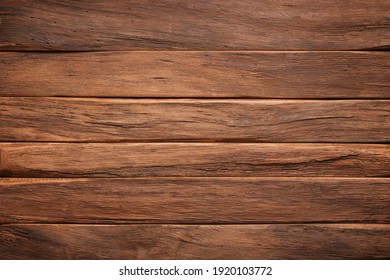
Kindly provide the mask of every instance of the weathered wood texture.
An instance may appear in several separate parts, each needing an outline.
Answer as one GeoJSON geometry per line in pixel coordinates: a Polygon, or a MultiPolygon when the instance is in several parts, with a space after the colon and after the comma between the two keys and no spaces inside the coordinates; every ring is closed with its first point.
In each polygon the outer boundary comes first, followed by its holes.
{"type": "Polygon", "coordinates": [[[390,259],[390,54],[378,50],[390,50],[390,0],[325,1],[287,0],[135,1],[115,0],[47,1],[1,0],[0,5],[0,176],[0,241],[0,259],[390,259]]]}
{"type": "Polygon", "coordinates": [[[113,143],[109,144],[89,143],[82,144],[76,143],[67,144],[59,143],[0,143],[0,176],[25,177],[100,177],[139,176],[311,176],[390,177],[390,145],[316,144],[291,144],[211,143],[113,143]]]}
{"type": "Polygon", "coordinates": [[[0,7],[1,22],[0,47],[4,50],[155,50],[169,49],[228,50],[232,49],[289,50],[301,49],[320,50],[378,48],[389,48],[390,42],[389,32],[390,20],[387,13],[390,9],[390,2],[386,0],[360,0],[350,1],[328,0],[311,1],[307,0],[257,1],[252,0],[236,1],[232,0],[190,1],[165,0],[161,1],[148,0],[144,1],[101,0],[97,1],[42,1],[2,0],[0,7]]]}
{"type": "Polygon", "coordinates": [[[136,97],[200,97],[287,98],[390,98],[390,54],[383,52],[171,52],[161,51],[159,52],[110,52],[56,53],[0,53],[0,96],[57,96],[136,97]]]}
{"type": "Polygon", "coordinates": [[[318,222],[390,222],[390,179],[344,178],[176,178],[91,179],[0,179],[0,223],[157,223],[269,223],[318,222]]]}
{"type": "Polygon", "coordinates": [[[324,224],[312,225],[278,225],[124,225],[120,226],[74,225],[14,225],[0,226],[0,259],[390,259],[390,225],[348,224],[328,225],[324,224]]]}
{"type": "Polygon", "coordinates": [[[390,100],[358,101],[354,100],[340,101],[246,100],[207,100],[147,99],[127,100],[119,99],[39,98],[38,103],[36,98],[0,98],[0,141],[116,142],[121,141],[238,141],[261,142],[390,142],[390,100]]]}

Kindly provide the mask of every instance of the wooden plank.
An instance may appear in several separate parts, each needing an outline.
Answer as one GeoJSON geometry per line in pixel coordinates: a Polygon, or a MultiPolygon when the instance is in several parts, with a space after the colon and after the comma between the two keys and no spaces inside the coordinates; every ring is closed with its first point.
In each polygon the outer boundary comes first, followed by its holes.
{"type": "Polygon", "coordinates": [[[390,142],[390,100],[305,101],[279,100],[179,100],[143,99],[139,100],[107,99],[32,98],[0,98],[0,141],[42,141],[81,142],[155,141],[198,141],[202,142],[229,141],[264,142],[374,142],[381,143],[390,142]]]}
{"type": "Polygon", "coordinates": [[[278,224],[266,225],[118,225],[114,226],[102,225],[52,225],[14,225],[0,226],[0,259],[390,259],[390,225],[351,224],[285,225],[278,224]]]}
{"type": "Polygon", "coordinates": [[[142,97],[181,97],[286,98],[390,98],[390,55],[385,52],[182,52],[161,51],[157,52],[140,52],[102,52],[64,53],[0,53],[0,96],[51,96],[142,97]]]}
{"type": "Polygon", "coordinates": [[[390,40],[388,35],[390,23],[386,11],[390,11],[390,2],[386,0],[356,1],[321,0],[313,2],[308,0],[256,1],[251,0],[239,1],[230,0],[192,1],[165,0],[161,1],[148,0],[144,1],[102,0],[92,2],[86,1],[42,1],[2,0],[0,8],[1,20],[0,45],[3,50],[158,50],[170,49],[221,50],[241,49],[250,50],[256,49],[267,50],[319,50],[376,48],[381,49],[389,48],[390,40]]]}
{"type": "Polygon", "coordinates": [[[390,222],[390,178],[294,178],[179,178],[89,179],[0,179],[0,223],[153,223],[242,223],[337,222],[390,222]]]}
{"type": "Polygon", "coordinates": [[[74,143],[70,144],[62,143],[0,143],[0,176],[23,177],[104,177],[171,176],[197,177],[202,176],[227,176],[231,177],[252,176],[335,176],[358,177],[390,177],[390,145],[380,144],[375,145],[359,144],[290,144],[218,143],[95,143],[74,143]]]}

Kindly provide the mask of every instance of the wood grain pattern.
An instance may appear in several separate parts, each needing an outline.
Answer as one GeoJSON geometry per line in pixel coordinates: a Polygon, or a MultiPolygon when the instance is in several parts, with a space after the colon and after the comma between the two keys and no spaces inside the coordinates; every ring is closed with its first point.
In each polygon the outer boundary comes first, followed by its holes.
{"type": "Polygon", "coordinates": [[[390,52],[390,0],[317,1],[301,0],[212,0],[208,1],[172,0],[155,1],[151,0],[63,0],[1,0],[0,9],[0,259],[390,259],[390,52]]]}
{"type": "Polygon", "coordinates": [[[390,225],[350,224],[341,224],[335,225],[320,224],[316,225],[133,225],[111,226],[103,225],[99,226],[89,225],[14,225],[0,226],[0,259],[390,259],[390,225]]]}
{"type": "Polygon", "coordinates": [[[0,179],[0,223],[187,223],[281,223],[306,222],[390,222],[390,178],[294,178],[177,178],[173,178],[95,179],[30,179],[0,179]]]}
{"type": "Polygon", "coordinates": [[[165,0],[161,1],[148,0],[144,1],[101,0],[97,1],[42,1],[2,0],[0,8],[1,20],[0,45],[3,50],[130,50],[141,49],[145,50],[180,49],[213,50],[245,49],[276,50],[293,50],[298,49],[323,50],[377,48],[382,49],[389,48],[390,39],[388,35],[390,23],[387,13],[390,9],[390,2],[386,0],[356,1],[320,0],[315,2],[306,0],[258,1],[251,0],[239,1],[230,0],[192,1],[165,0]]]}
{"type": "Polygon", "coordinates": [[[383,52],[185,52],[178,51],[140,52],[93,52],[69,53],[0,53],[0,96],[56,96],[137,97],[196,97],[219,98],[224,97],[239,98],[390,98],[390,54],[383,52]]]}
{"type": "Polygon", "coordinates": [[[133,177],[162,176],[239,176],[311,176],[390,177],[390,145],[316,144],[285,144],[189,143],[109,143],[105,144],[93,143],[78,144],[48,143],[0,143],[0,176],[23,177],[118,177],[129,176],[133,177]]]}
{"type": "Polygon", "coordinates": [[[148,99],[129,100],[117,99],[96,99],[40,98],[38,103],[35,98],[0,98],[0,141],[36,141],[87,142],[147,141],[204,141],[289,142],[375,142],[379,143],[390,142],[390,101],[379,100],[371,101],[354,100],[342,101],[332,101],[250,100],[246,101],[238,100],[206,100],[148,99]]]}

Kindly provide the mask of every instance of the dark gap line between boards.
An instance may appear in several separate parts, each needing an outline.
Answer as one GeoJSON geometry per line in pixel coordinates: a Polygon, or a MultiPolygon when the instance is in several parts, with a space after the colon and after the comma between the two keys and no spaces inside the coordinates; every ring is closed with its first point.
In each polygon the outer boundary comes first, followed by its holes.
{"type": "Polygon", "coordinates": [[[152,49],[148,50],[136,49],[105,49],[83,50],[48,50],[42,49],[38,50],[8,49],[0,49],[0,52],[14,52],[37,53],[75,53],[86,53],[109,52],[181,52],[185,53],[219,52],[229,53],[238,52],[250,52],[254,53],[258,52],[265,53],[273,53],[302,52],[300,53],[311,52],[325,53],[327,52],[331,53],[338,52],[381,52],[385,53],[390,51],[390,47],[383,48],[377,48],[352,49],[325,50],[304,50],[300,49],[282,50],[268,50],[250,49],[246,50],[238,49],[234,49],[228,50],[224,49],[216,50],[206,50],[208,49],[200,50],[171,49],[152,49]]]}
{"type": "Polygon", "coordinates": [[[239,222],[235,223],[231,222],[197,222],[193,223],[189,222],[156,222],[156,223],[144,221],[115,222],[111,223],[106,222],[100,223],[90,223],[62,222],[48,222],[26,223],[22,222],[18,223],[0,223],[0,227],[4,226],[21,225],[65,225],[96,226],[121,226],[125,225],[136,226],[144,225],[148,226],[169,225],[174,225],[181,226],[179,225],[190,226],[234,226],[257,225],[344,225],[348,224],[351,225],[355,224],[360,225],[381,225],[390,226],[389,221],[377,221],[357,220],[347,221],[297,221],[275,222],[239,222]]]}
{"type": "Polygon", "coordinates": [[[342,179],[357,179],[361,180],[378,179],[390,179],[390,174],[378,178],[378,175],[370,177],[371,176],[364,176],[360,177],[352,176],[346,176],[340,177],[328,176],[308,175],[299,177],[295,176],[281,175],[275,175],[253,176],[244,176],[240,175],[234,176],[225,176],[227,175],[219,176],[183,176],[179,175],[175,176],[170,175],[164,176],[152,176],[148,177],[142,176],[135,176],[131,177],[118,175],[119,176],[95,176],[87,175],[89,176],[84,176],[77,174],[79,176],[61,177],[30,177],[32,176],[24,177],[18,176],[14,177],[6,176],[0,176],[0,180],[3,179],[39,179],[51,180],[58,179],[70,180],[75,179],[150,179],[173,179],[200,178],[216,179],[225,178],[227,179],[232,178],[254,178],[254,179],[258,178],[271,179],[275,178],[288,179],[296,178],[311,179],[315,178],[342,179]]]}
{"type": "Polygon", "coordinates": [[[355,98],[357,97],[349,98],[308,98],[300,98],[268,97],[206,97],[185,97],[169,96],[163,97],[159,96],[153,97],[145,97],[137,96],[133,97],[111,96],[85,96],[81,95],[69,96],[64,96],[60,95],[56,96],[46,96],[42,95],[26,96],[22,95],[14,96],[4,96],[0,94],[0,99],[5,98],[9,99],[26,98],[30,98],[32,99],[37,98],[60,99],[78,99],[82,100],[91,99],[102,99],[133,100],[147,100],[149,101],[154,99],[158,100],[175,101],[179,100],[181,101],[204,100],[215,100],[216,102],[225,101],[240,101],[273,101],[271,100],[280,101],[284,100],[291,101],[352,101],[357,100],[368,101],[372,100],[379,101],[389,101],[390,97],[367,97],[355,98]]]}
{"type": "Polygon", "coordinates": [[[279,145],[307,145],[305,144],[314,145],[331,145],[335,144],[339,145],[341,144],[358,146],[359,145],[385,145],[390,144],[390,141],[380,142],[273,142],[249,141],[245,139],[241,140],[231,140],[227,139],[211,141],[211,139],[206,139],[203,141],[201,140],[197,141],[193,139],[187,140],[178,140],[166,139],[168,140],[160,139],[152,139],[148,140],[144,140],[104,141],[22,141],[24,140],[10,141],[11,140],[6,141],[0,140],[0,142],[5,144],[10,143],[15,144],[19,143],[28,144],[40,143],[49,144],[51,143],[56,144],[160,144],[214,144],[260,144],[271,145],[275,144],[279,145]]]}
{"type": "Polygon", "coordinates": [[[72,180],[83,179],[100,180],[98,179],[126,180],[133,179],[140,180],[149,179],[147,180],[170,179],[222,179],[226,178],[228,179],[232,178],[251,179],[270,179],[268,178],[276,179],[280,178],[285,179],[330,179],[353,180],[373,180],[377,179],[382,180],[390,180],[390,178],[378,177],[360,177],[322,176],[287,176],[283,177],[279,176],[238,176],[234,177],[222,176],[218,177],[202,176],[156,176],[152,177],[148,176],[140,176],[134,177],[125,176],[121,177],[0,177],[0,180],[3,179],[22,180],[20,181],[29,180],[72,180]]]}

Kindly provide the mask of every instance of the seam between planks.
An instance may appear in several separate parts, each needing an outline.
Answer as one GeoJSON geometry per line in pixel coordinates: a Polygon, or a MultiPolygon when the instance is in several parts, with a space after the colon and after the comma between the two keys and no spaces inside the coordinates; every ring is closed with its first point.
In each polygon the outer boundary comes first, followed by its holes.
{"type": "Polygon", "coordinates": [[[31,225],[36,226],[43,225],[82,226],[109,226],[111,227],[128,225],[126,226],[139,226],[143,225],[148,226],[157,226],[161,225],[178,226],[232,226],[261,225],[326,225],[356,225],[369,226],[376,225],[389,226],[390,230],[390,222],[386,223],[382,222],[370,222],[357,220],[355,221],[341,221],[333,222],[329,221],[307,222],[296,222],[292,221],[286,222],[268,222],[264,223],[254,222],[241,223],[243,222],[233,223],[182,223],[173,222],[155,223],[148,223],[141,221],[136,223],[132,222],[118,223],[72,223],[68,222],[60,223],[56,223],[50,222],[46,223],[42,222],[36,223],[4,223],[0,224],[0,227],[16,225],[21,226],[25,225],[27,226],[31,225]]]}
{"type": "Polygon", "coordinates": [[[207,52],[252,52],[277,53],[294,52],[298,52],[302,53],[307,52],[320,52],[322,53],[331,52],[329,53],[338,52],[390,52],[390,47],[383,48],[379,47],[356,49],[345,49],[323,50],[307,50],[297,49],[275,50],[249,49],[233,49],[229,50],[221,49],[216,49],[212,50],[210,49],[198,50],[178,49],[174,50],[166,49],[153,50],[153,49],[148,50],[130,49],[127,50],[123,49],[120,50],[116,49],[82,50],[76,50],[78,49],[70,50],[44,50],[46,49],[38,50],[29,50],[7,49],[0,49],[0,52],[15,52],[19,53],[23,52],[30,53],[81,53],[114,52],[185,52],[189,53],[194,52],[194,53],[207,52]]]}

